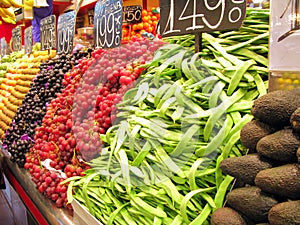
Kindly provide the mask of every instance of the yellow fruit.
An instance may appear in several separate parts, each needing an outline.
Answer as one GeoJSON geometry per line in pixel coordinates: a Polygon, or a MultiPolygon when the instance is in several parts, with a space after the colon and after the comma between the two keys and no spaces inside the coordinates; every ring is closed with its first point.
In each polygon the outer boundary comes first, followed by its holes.
{"type": "Polygon", "coordinates": [[[11,7],[9,8],[0,8],[0,16],[4,18],[10,18],[15,19],[14,9],[11,7]]]}
{"type": "Polygon", "coordinates": [[[34,1],[32,0],[25,0],[24,3],[24,9],[28,10],[29,8],[29,10],[33,8],[34,4],[34,1]]]}
{"type": "Polygon", "coordinates": [[[7,0],[1,0],[0,7],[3,8],[7,8],[11,7],[11,5],[9,1],[7,0]]]}
{"type": "Polygon", "coordinates": [[[13,0],[6,0],[10,2],[11,6],[12,6],[16,8],[21,8],[25,6],[23,4],[19,4],[19,3],[13,0]]]}
{"type": "Polygon", "coordinates": [[[7,23],[14,24],[16,24],[16,21],[13,19],[9,17],[2,17],[3,21],[7,23]]]}

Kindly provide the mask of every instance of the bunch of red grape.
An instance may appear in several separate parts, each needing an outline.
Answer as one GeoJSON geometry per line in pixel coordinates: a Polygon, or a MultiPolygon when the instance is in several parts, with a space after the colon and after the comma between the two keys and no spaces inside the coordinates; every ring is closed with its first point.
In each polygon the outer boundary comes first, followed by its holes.
{"type": "Polygon", "coordinates": [[[84,176],[83,171],[89,167],[85,162],[90,160],[97,156],[101,151],[102,144],[100,138],[100,134],[104,134],[114,121],[116,116],[117,110],[116,104],[120,102],[125,92],[134,86],[134,82],[140,75],[143,70],[139,66],[151,60],[156,50],[164,43],[160,40],[155,40],[151,41],[145,38],[135,38],[127,44],[118,48],[106,50],[98,49],[92,52],[92,58],[87,58],[79,60],[79,64],[70,72],[66,73],[62,82],[65,87],[60,94],[57,94],[57,98],[52,100],[48,106],[46,114],[43,119],[41,126],[36,128],[36,132],[34,138],[34,145],[26,156],[26,162],[24,167],[29,170],[33,180],[37,186],[38,190],[49,198],[56,202],[56,207],[61,207],[65,206],[70,207],[67,203],[66,194],[67,186],[59,184],[67,177],[78,176],[84,176]]]}

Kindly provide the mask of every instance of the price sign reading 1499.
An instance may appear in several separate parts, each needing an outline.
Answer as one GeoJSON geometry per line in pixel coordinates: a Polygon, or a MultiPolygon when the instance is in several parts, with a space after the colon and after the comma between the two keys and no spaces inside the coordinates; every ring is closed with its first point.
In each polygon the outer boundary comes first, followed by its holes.
{"type": "Polygon", "coordinates": [[[95,7],[94,14],[94,27],[95,47],[107,48],[111,48],[115,47],[120,46],[122,37],[122,0],[98,0],[95,7]]]}
{"type": "Polygon", "coordinates": [[[72,52],[73,48],[73,44],[75,29],[76,18],[76,14],[75,11],[72,11],[59,16],[58,20],[57,31],[57,53],[59,54],[63,53],[67,54],[72,52]]]}
{"type": "Polygon", "coordinates": [[[208,32],[217,30],[221,31],[222,30],[236,29],[241,26],[246,13],[246,0],[172,0],[160,0],[160,7],[161,12],[160,23],[160,34],[163,36],[173,36],[182,34],[195,33],[208,32]]]}

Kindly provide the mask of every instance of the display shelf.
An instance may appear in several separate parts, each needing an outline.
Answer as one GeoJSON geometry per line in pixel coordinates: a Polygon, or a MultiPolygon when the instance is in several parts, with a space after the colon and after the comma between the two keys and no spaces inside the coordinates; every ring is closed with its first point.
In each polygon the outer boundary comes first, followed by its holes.
{"type": "Polygon", "coordinates": [[[11,162],[9,158],[4,157],[4,172],[11,185],[15,190],[18,194],[26,207],[31,213],[35,218],[38,224],[45,225],[77,225],[76,221],[73,220],[73,216],[65,209],[61,209],[56,207],[52,202],[40,193],[39,193],[31,179],[30,175],[25,169],[19,168],[16,164],[11,162]]]}

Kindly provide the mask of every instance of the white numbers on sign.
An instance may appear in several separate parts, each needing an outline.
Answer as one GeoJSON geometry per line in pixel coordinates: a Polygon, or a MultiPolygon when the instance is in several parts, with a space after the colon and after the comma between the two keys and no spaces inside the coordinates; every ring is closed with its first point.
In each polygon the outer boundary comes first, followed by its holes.
{"type": "Polygon", "coordinates": [[[225,19],[231,23],[236,23],[240,21],[243,13],[241,9],[238,5],[226,10],[226,1],[228,5],[235,4],[244,4],[246,0],[214,0],[216,1],[206,0],[201,1],[197,0],[187,0],[183,8],[175,7],[176,0],[170,0],[169,9],[166,25],[162,33],[164,35],[181,32],[180,25],[176,22],[191,20],[190,26],[185,27],[185,31],[190,31],[199,30],[204,28],[208,28],[212,30],[217,30],[221,25],[225,19]],[[206,14],[215,15],[216,20],[212,23],[209,19],[210,17],[206,14]],[[200,13],[202,7],[204,7],[202,11],[206,13],[200,13]],[[201,2],[202,4],[200,7],[201,2]]]}
{"type": "Polygon", "coordinates": [[[123,12],[123,17],[125,20],[125,22],[129,22],[129,23],[133,21],[140,21],[142,16],[141,10],[138,10],[134,11],[129,11],[123,12]]]}
{"type": "Polygon", "coordinates": [[[207,0],[204,0],[205,6],[205,7],[211,11],[213,11],[219,8],[220,7],[221,7],[221,11],[220,13],[218,22],[214,25],[210,24],[208,20],[204,17],[203,20],[206,25],[211,29],[217,29],[220,25],[224,17],[225,7],[225,0],[219,0],[219,1],[216,5],[212,7],[208,4],[207,0]]]}
{"type": "Polygon", "coordinates": [[[42,31],[41,36],[41,43],[43,43],[42,49],[45,50],[47,50],[53,48],[54,46],[53,40],[55,40],[53,36],[55,35],[53,34],[55,34],[53,29],[55,28],[48,28],[50,29],[44,30],[42,31]]]}
{"type": "Polygon", "coordinates": [[[195,0],[193,2],[193,11],[192,15],[186,16],[183,15],[186,13],[186,9],[188,8],[190,1],[191,0],[188,0],[179,18],[179,20],[183,20],[192,19],[192,25],[191,27],[187,27],[186,30],[191,30],[200,29],[204,27],[203,25],[197,25],[197,19],[199,18],[203,18],[204,16],[204,14],[197,14],[197,1],[195,0]]]}
{"type": "Polygon", "coordinates": [[[107,46],[108,48],[114,45],[119,45],[121,40],[121,34],[118,28],[122,24],[122,20],[121,16],[114,16],[121,11],[117,11],[113,13],[111,13],[107,16],[108,15],[104,15],[96,21],[96,33],[97,47],[100,47],[107,46]]]}
{"type": "Polygon", "coordinates": [[[60,52],[63,53],[69,53],[71,49],[70,48],[69,42],[73,35],[73,31],[70,29],[61,29],[59,30],[58,31],[57,37],[58,39],[58,43],[60,48],[60,52]]]}
{"type": "Polygon", "coordinates": [[[232,23],[234,23],[240,20],[242,15],[242,12],[240,8],[236,7],[232,8],[229,12],[229,21],[232,23]],[[235,18],[233,18],[233,13],[236,12],[238,13],[238,16],[235,18]]]}

